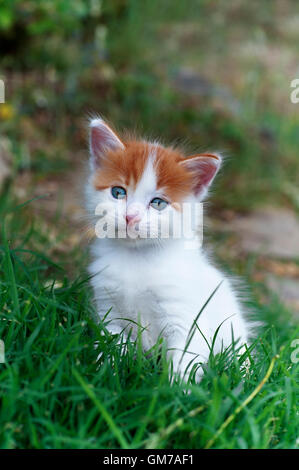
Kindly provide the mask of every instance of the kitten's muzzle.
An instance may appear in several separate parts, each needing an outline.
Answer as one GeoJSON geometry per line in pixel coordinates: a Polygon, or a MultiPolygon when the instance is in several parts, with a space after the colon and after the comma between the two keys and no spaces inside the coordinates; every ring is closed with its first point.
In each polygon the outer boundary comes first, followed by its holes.
{"type": "Polygon", "coordinates": [[[144,209],[143,205],[137,202],[133,202],[127,206],[127,209],[125,217],[127,225],[133,225],[139,223],[142,219],[144,213],[144,209]]]}
{"type": "Polygon", "coordinates": [[[141,218],[139,213],[135,213],[131,214],[126,214],[125,218],[126,220],[127,225],[132,225],[137,223],[141,221],[141,218]]]}

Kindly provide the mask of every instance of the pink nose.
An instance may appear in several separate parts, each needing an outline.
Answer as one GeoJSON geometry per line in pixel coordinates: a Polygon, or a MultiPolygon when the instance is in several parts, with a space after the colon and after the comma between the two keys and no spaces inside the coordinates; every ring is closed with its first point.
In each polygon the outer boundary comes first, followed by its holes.
{"type": "Polygon", "coordinates": [[[133,223],[137,223],[141,220],[138,213],[133,213],[135,214],[126,214],[126,221],[128,225],[133,223]]]}

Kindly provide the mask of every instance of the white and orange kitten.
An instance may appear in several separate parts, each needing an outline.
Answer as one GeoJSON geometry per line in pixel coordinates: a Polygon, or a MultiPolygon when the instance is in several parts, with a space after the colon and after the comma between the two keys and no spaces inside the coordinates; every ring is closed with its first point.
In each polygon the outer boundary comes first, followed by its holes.
{"type": "MultiPolygon", "coordinates": [[[[231,345],[233,339],[245,344],[248,340],[249,327],[243,316],[242,309],[228,277],[213,266],[202,251],[200,231],[192,219],[188,221],[193,233],[191,249],[184,232],[179,236],[182,219],[182,207],[188,205],[191,209],[203,200],[221,164],[221,157],[217,154],[200,154],[185,158],[178,150],[147,141],[123,140],[99,117],[90,121],[90,175],[86,189],[86,200],[89,214],[105,217],[105,223],[114,227],[115,236],[100,236],[95,239],[91,249],[92,261],[89,267],[99,317],[108,321],[107,328],[114,334],[131,334],[131,338],[136,339],[139,324],[142,329],[142,341],[144,350],[148,350],[162,336],[166,342],[169,356],[172,360],[174,370],[187,380],[193,366],[207,361],[210,351],[207,341],[210,345],[217,329],[221,324],[212,352],[217,353],[231,345]],[[164,221],[168,227],[167,236],[162,237],[159,228],[164,221]],[[133,228],[137,230],[138,236],[129,236],[133,228]]],[[[202,368],[198,365],[196,375],[199,380],[202,368]]],[[[189,218],[194,217],[194,210],[189,210],[189,218]]]]}

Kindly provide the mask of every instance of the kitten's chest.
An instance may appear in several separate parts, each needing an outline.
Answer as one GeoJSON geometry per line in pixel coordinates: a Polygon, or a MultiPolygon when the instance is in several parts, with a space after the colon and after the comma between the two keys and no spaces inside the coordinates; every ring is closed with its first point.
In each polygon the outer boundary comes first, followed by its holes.
{"type": "Polygon", "coordinates": [[[141,314],[145,317],[155,318],[162,314],[166,303],[178,301],[183,297],[185,300],[192,283],[192,274],[187,267],[186,258],[181,264],[176,253],[168,252],[146,257],[142,253],[138,256],[120,252],[116,253],[109,252],[100,257],[91,265],[90,270],[92,274],[99,273],[92,281],[97,295],[97,299],[101,298],[106,307],[118,310],[123,315],[128,314],[135,317],[141,314]]]}
{"type": "MultiPolygon", "coordinates": [[[[178,310],[179,306],[185,305],[193,295],[194,289],[194,274],[190,268],[185,252],[182,261],[175,250],[159,253],[150,257],[146,257],[141,252],[139,256],[125,252],[106,251],[89,267],[92,274],[100,273],[91,279],[95,292],[100,316],[104,316],[111,309],[111,316],[122,318],[127,318],[139,323],[138,318],[140,318],[143,326],[151,325],[151,328],[157,327],[160,332],[169,321],[173,312],[178,310]]],[[[196,291],[198,296],[198,285],[196,291]]]]}
{"type": "Polygon", "coordinates": [[[121,270],[115,267],[111,267],[106,273],[105,280],[102,291],[104,298],[105,309],[111,309],[111,313],[112,317],[121,318],[120,323],[125,328],[129,324],[133,331],[133,337],[136,337],[139,324],[141,328],[143,341],[147,348],[151,347],[156,341],[163,327],[163,323],[165,316],[163,309],[163,295],[162,297],[163,286],[153,274],[151,270],[143,270],[136,266],[135,269],[127,269],[123,266],[121,270]]]}
{"type": "Polygon", "coordinates": [[[109,292],[114,305],[124,314],[126,313],[137,319],[138,315],[145,317],[159,314],[161,297],[164,287],[162,281],[155,271],[148,266],[135,265],[133,270],[131,266],[118,264],[111,266],[107,269],[104,283],[106,292],[109,292]]]}

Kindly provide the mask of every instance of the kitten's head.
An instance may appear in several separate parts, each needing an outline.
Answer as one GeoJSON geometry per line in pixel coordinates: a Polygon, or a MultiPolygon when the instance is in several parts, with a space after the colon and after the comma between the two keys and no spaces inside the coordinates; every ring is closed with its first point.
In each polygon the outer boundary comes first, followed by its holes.
{"type": "MultiPolygon", "coordinates": [[[[103,237],[105,231],[110,238],[117,238],[123,240],[127,243],[141,243],[142,239],[146,243],[160,242],[161,238],[166,239],[178,234],[182,224],[182,212],[186,205],[192,207],[203,200],[221,164],[221,159],[219,155],[207,153],[186,157],[179,151],[159,144],[133,140],[122,140],[100,117],[90,121],[90,162],[91,174],[87,194],[87,203],[90,211],[99,216],[100,221],[96,230],[97,235],[103,237]]],[[[191,209],[189,217],[194,213],[191,209]]]]}

